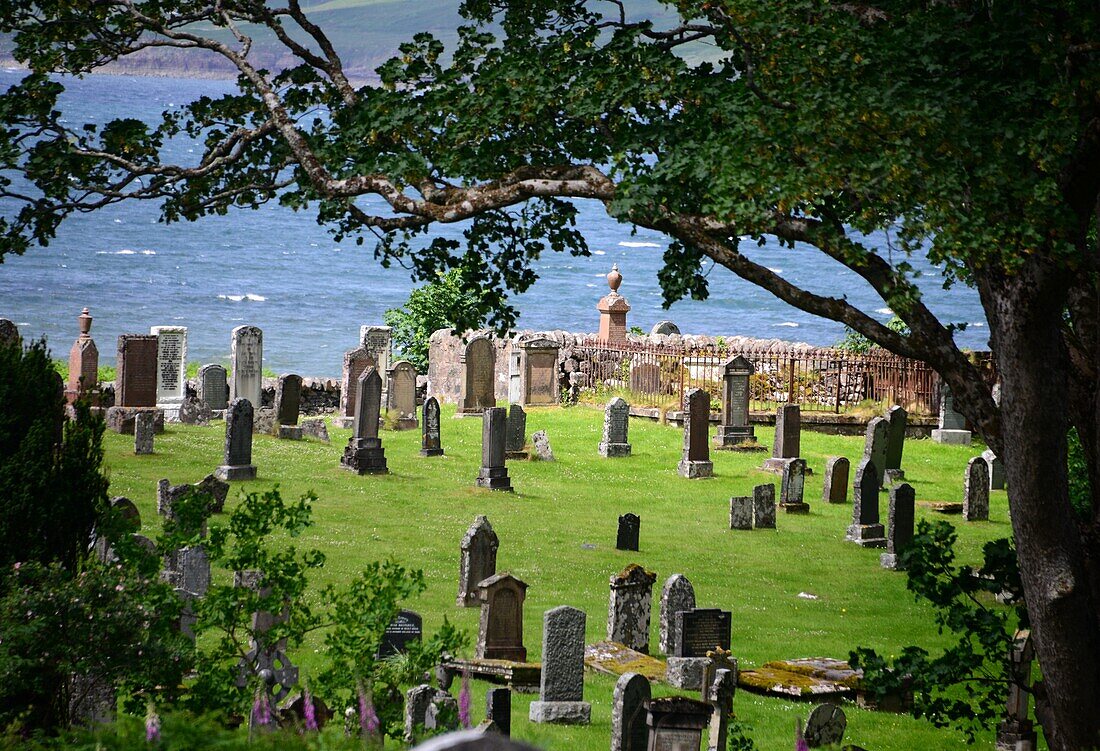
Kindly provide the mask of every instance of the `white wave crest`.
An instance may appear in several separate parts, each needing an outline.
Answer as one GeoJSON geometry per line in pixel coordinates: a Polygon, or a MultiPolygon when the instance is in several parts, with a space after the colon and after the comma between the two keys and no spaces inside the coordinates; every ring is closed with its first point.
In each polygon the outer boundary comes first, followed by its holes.
{"type": "Polygon", "coordinates": [[[600,255],[598,256],[606,255],[606,251],[600,250],[591,251],[593,255],[600,255]]]}
{"type": "Polygon", "coordinates": [[[894,311],[889,307],[885,307],[876,310],[876,312],[884,315],[893,315],[894,311]]]}
{"type": "Polygon", "coordinates": [[[783,322],[774,325],[784,327],[799,327],[799,324],[795,322],[783,322]]]}
{"type": "Polygon", "coordinates": [[[622,241],[617,244],[622,247],[635,248],[658,248],[662,247],[660,244],[647,242],[622,241]]]}
{"type": "Polygon", "coordinates": [[[768,267],[768,270],[776,274],[782,274],[784,270],[780,268],[776,268],[768,267]]]}

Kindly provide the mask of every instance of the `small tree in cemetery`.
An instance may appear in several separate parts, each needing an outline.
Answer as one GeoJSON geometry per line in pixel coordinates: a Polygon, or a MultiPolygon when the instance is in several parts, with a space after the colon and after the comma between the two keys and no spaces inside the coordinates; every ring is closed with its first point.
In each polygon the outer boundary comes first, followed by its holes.
{"type": "Polygon", "coordinates": [[[1100,746],[1100,714],[1078,709],[1100,703],[1100,401],[1100,256],[1096,223],[1100,178],[1100,19],[1092,3],[934,3],[678,2],[678,19],[664,29],[626,15],[627,4],[577,0],[467,0],[462,7],[468,22],[451,52],[429,34],[416,35],[380,71],[382,86],[355,88],[331,39],[298,2],[276,7],[253,0],[174,4],[135,0],[81,0],[37,6],[32,14],[20,0],[0,0],[0,30],[13,32],[16,55],[32,72],[0,99],[2,170],[27,182],[0,184],[0,193],[22,207],[2,224],[4,253],[47,242],[66,215],[127,199],[164,198],[164,219],[190,219],[275,200],[299,208],[311,205],[338,236],[377,232],[380,259],[406,263],[422,281],[455,267],[476,299],[452,324],[461,329],[485,320],[503,330],[517,317],[505,294],[526,291],[535,280],[534,262],[546,249],[588,252],[574,228],[574,199],[599,201],[617,220],[666,233],[670,241],[659,277],[666,302],[708,294],[707,263],[722,267],[805,311],[843,323],[889,351],[930,363],[950,387],[957,406],[1005,464],[1016,554],[1046,691],[1036,706],[1052,749],[1100,746]],[[63,85],[50,72],[85,72],[153,45],[220,57],[240,72],[238,91],[184,107],[153,127],[129,118],[82,129],[64,121],[55,103],[63,85]],[[940,320],[923,301],[909,255],[925,248],[946,283],[971,283],[981,295],[1004,399],[997,405],[982,374],[954,342],[955,322],[940,320]],[[744,250],[764,237],[827,257],[855,272],[908,327],[908,335],[891,329],[842,296],[795,285],[744,250]],[[1091,488],[1085,515],[1076,514],[1068,498],[1067,431],[1076,427],[1091,488]],[[256,29],[275,35],[295,63],[275,74],[255,67],[246,54],[256,29]],[[184,129],[204,144],[197,164],[168,163],[161,146],[184,129]],[[433,224],[468,221],[465,249],[442,237],[419,243],[433,224]],[[890,253],[880,253],[865,240],[874,231],[890,234],[890,253]],[[715,51],[709,58],[692,53],[694,42],[715,51]]]}
{"type": "Polygon", "coordinates": [[[419,373],[426,373],[428,368],[429,340],[432,333],[440,328],[455,328],[459,334],[465,329],[475,329],[484,324],[484,317],[471,316],[471,311],[479,308],[478,295],[469,290],[469,284],[463,284],[463,269],[452,269],[445,273],[441,273],[424,285],[413,289],[403,307],[386,310],[383,316],[384,322],[393,329],[392,338],[393,345],[402,356],[414,365],[419,373]]]}

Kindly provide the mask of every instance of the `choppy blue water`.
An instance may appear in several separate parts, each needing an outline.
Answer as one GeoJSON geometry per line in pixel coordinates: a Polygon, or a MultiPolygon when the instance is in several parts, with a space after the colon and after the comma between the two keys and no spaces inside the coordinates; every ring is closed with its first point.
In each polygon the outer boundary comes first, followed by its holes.
{"type": "MultiPolygon", "coordinates": [[[[360,324],[380,323],[384,310],[401,305],[413,284],[405,269],[384,269],[373,259],[372,243],[337,242],[308,215],[270,206],[190,223],[160,224],[156,205],[131,202],[67,220],[51,245],[0,264],[0,316],[16,321],[25,337],[47,336],[55,355],[63,358],[77,333],[76,316],[87,305],[95,319],[92,331],[105,365],[114,363],[116,337],[123,333],[146,333],[154,325],[189,326],[189,361],[227,361],[231,328],[245,323],[263,328],[265,365],[279,372],[292,371],[310,375],[339,375],[343,351],[356,345],[360,324]]],[[[579,226],[594,254],[584,259],[550,252],[538,261],[539,282],[516,300],[523,328],[595,331],[598,325],[597,300],[608,291],[604,277],[615,262],[625,277],[621,290],[632,306],[627,323],[649,329],[657,320],[673,319],[683,332],[782,338],[828,346],[843,336],[843,326],[807,315],[719,267],[709,272],[710,298],[705,301],[684,300],[663,311],[656,276],[667,240],[659,234],[609,220],[598,203],[581,203],[579,226]]],[[[120,116],[154,120],[163,109],[231,89],[230,82],[187,79],[97,76],[68,83],[62,109],[69,122],[103,122],[120,116]]],[[[885,321],[891,316],[883,301],[854,273],[809,248],[787,249],[771,243],[748,253],[795,284],[829,295],[841,295],[885,321]]],[[[985,318],[975,291],[961,286],[944,291],[938,270],[922,257],[910,261],[922,274],[923,298],[944,321],[971,324],[956,337],[962,346],[987,349],[985,318]]],[[[0,85],[6,88],[23,74],[0,70],[0,85]]],[[[463,226],[436,227],[436,232],[460,239],[463,226]]],[[[189,144],[174,145],[185,159],[189,144]]],[[[13,206],[0,203],[0,211],[11,212],[13,206]]],[[[886,248],[885,236],[872,239],[886,248]]]]}

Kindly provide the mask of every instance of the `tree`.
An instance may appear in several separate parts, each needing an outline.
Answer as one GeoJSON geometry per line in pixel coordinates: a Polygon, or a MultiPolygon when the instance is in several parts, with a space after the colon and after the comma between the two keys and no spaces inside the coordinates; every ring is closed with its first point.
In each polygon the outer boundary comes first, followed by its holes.
{"type": "MultiPolygon", "coordinates": [[[[395,346],[405,359],[409,360],[420,373],[427,373],[431,334],[438,329],[452,327],[451,312],[477,305],[476,299],[468,290],[456,269],[452,269],[421,287],[412,289],[404,307],[386,310],[382,318],[386,324],[392,327],[392,339],[395,346]]],[[[479,326],[481,322],[473,324],[473,329],[479,326]]]]}
{"type": "Polygon", "coordinates": [[[828,4],[810,1],[679,0],[680,25],[668,29],[628,18],[619,0],[466,0],[463,10],[470,22],[447,58],[440,42],[421,33],[379,70],[383,85],[357,88],[349,82],[336,49],[297,0],[160,3],[153,0],[78,0],[29,6],[19,0],[0,0],[3,30],[15,32],[15,52],[34,72],[0,99],[5,197],[23,206],[1,225],[6,253],[48,241],[64,216],[122,200],[163,198],[165,220],[191,219],[276,200],[295,209],[310,207],[338,236],[376,234],[381,261],[405,263],[420,280],[454,267],[478,293],[477,305],[453,314],[458,327],[482,315],[502,329],[516,319],[505,294],[524,291],[536,278],[531,263],[546,249],[588,252],[572,227],[574,198],[601,201],[611,217],[664,232],[671,239],[660,278],[666,302],[708,293],[704,262],[721,266],[809,313],[839,321],[891,352],[927,361],[950,386],[959,408],[1005,463],[1015,545],[1045,688],[1036,707],[1053,749],[1100,746],[1100,714],[1078,710],[1100,702],[1100,309],[1097,225],[1100,190],[1100,16],[1092,3],[902,2],[828,4]],[[54,110],[61,84],[46,77],[50,71],[84,72],[153,45],[222,56],[240,72],[238,93],[199,101],[155,127],[124,119],[99,128],[71,128],[54,110]],[[923,302],[908,256],[925,245],[946,282],[974,285],[985,307],[1003,397],[998,407],[989,386],[952,340],[956,324],[939,320],[923,302]],[[834,259],[867,281],[910,330],[894,332],[842,297],[797,287],[742,251],[765,236],[834,259]],[[1072,425],[1080,439],[1091,488],[1086,518],[1075,515],[1068,499],[1067,432],[1072,425]],[[247,56],[251,33],[276,35],[299,64],[275,74],[254,67],[247,56]],[[204,154],[194,165],[162,162],[161,145],[180,131],[202,139],[204,154]],[[464,248],[438,238],[415,253],[410,241],[436,224],[470,220],[464,248]],[[894,250],[882,255],[862,239],[872,230],[887,230],[894,250]]]}

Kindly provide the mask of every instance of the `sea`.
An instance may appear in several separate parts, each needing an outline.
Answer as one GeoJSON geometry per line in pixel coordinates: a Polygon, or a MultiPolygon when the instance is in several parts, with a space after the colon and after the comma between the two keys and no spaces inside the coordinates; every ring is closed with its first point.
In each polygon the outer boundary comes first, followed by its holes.
{"type": "MultiPolygon", "coordinates": [[[[274,371],[324,377],[340,375],[343,351],[356,347],[361,324],[381,324],[384,311],[401,306],[415,283],[409,271],[399,267],[384,268],[374,257],[372,236],[358,246],[352,238],[338,242],[310,213],[269,205],[190,222],[163,224],[156,202],[132,201],[66,219],[48,247],[35,247],[0,264],[0,316],[15,321],[25,339],[45,336],[55,357],[64,358],[78,333],[77,316],[88,306],[102,364],[114,364],[117,335],[148,332],[152,325],[188,326],[188,361],[228,363],[231,330],[238,325],[258,325],[264,332],[264,366],[274,371]]],[[[719,266],[704,266],[710,294],[706,300],[681,300],[665,310],[657,277],[669,240],[662,234],[618,222],[606,216],[601,203],[578,201],[578,226],[592,253],[586,257],[547,251],[535,263],[539,281],[512,301],[520,312],[518,327],[540,330],[596,331],[598,327],[597,301],[608,291],[606,276],[615,263],[624,277],[620,291],[629,301],[628,325],[648,330],[660,320],[671,320],[685,333],[784,339],[826,346],[844,337],[843,325],[804,313],[719,266]]],[[[71,126],[126,117],[156,122],[163,110],[177,108],[201,96],[218,96],[234,89],[231,81],[184,78],[99,75],[66,80],[60,110],[71,126]]],[[[824,295],[840,296],[885,322],[893,316],[886,304],[859,276],[808,246],[783,247],[773,240],[760,247],[746,239],[741,250],[790,282],[824,295]]],[[[924,301],[944,322],[968,324],[955,338],[961,347],[988,349],[986,321],[976,291],[960,284],[945,290],[941,269],[922,256],[908,258],[891,248],[890,238],[881,232],[866,239],[892,261],[907,260],[921,275],[918,280],[924,301]]],[[[197,161],[202,151],[185,138],[170,143],[171,158],[197,161]]],[[[461,240],[465,225],[433,227],[435,235],[461,240]]],[[[19,70],[0,69],[0,85],[5,89],[25,75],[19,70]]],[[[0,214],[10,216],[18,207],[0,200],[0,214]]]]}

